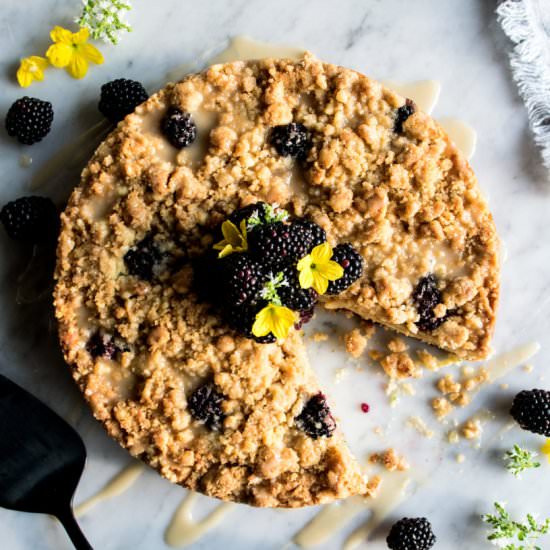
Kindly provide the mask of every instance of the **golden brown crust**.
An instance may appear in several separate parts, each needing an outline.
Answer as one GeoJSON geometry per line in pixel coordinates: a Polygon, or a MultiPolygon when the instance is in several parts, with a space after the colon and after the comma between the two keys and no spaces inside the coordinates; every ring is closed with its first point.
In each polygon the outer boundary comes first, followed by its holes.
{"type": "Polygon", "coordinates": [[[324,226],[331,243],[351,242],[366,258],[365,276],[340,296],[325,299],[325,307],[349,309],[366,318],[429,341],[462,357],[476,359],[487,355],[498,293],[497,235],[471,169],[434,120],[418,111],[405,122],[402,136],[393,131],[395,111],[406,100],[354,71],[319,62],[308,54],[303,61],[274,60],[218,65],[158,92],[119,125],[94,154],[62,217],[56,274],[55,304],[64,355],[96,416],[120,443],[172,481],[216,497],[261,506],[305,506],[366,492],[366,482],[338,431],[330,438],[312,439],[298,429],[294,420],[307,398],[320,390],[307,362],[300,333],[293,333],[284,343],[260,345],[233,334],[191,290],[192,271],[189,261],[212,244],[209,231],[236,207],[259,200],[275,202],[324,226]],[[439,277],[443,298],[437,315],[454,314],[433,333],[419,333],[412,291],[419,278],[432,271],[439,277]],[[123,258],[128,250],[149,234],[179,268],[164,271],[151,283],[128,274],[123,258]],[[302,169],[292,159],[278,156],[267,140],[271,126],[293,121],[303,122],[313,133],[314,145],[302,169]],[[206,380],[213,380],[223,394],[223,430],[214,433],[193,419],[186,408],[190,392],[206,380]],[[169,104],[193,113],[200,133],[196,144],[177,153],[158,132],[159,119],[169,104]],[[86,347],[90,337],[99,330],[120,340],[122,350],[116,360],[92,358],[86,347]]]}

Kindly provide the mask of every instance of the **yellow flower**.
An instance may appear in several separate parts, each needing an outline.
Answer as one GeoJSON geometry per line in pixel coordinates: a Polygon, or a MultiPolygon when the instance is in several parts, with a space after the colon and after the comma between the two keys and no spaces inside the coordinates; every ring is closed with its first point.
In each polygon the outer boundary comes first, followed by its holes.
{"type": "Polygon", "coordinates": [[[344,270],[341,265],[336,262],[331,260],[333,254],[332,247],[326,242],[313,248],[310,254],[305,256],[298,262],[297,267],[299,274],[299,282],[301,287],[305,289],[312,287],[318,294],[324,294],[328,287],[329,281],[335,281],[343,276],[344,270]]]}
{"type": "Polygon", "coordinates": [[[286,338],[290,329],[296,321],[296,315],[293,311],[286,307],[270,303],[257,313],[252,329],[253,336],[260,337],[265,336],[271,333],[278,339],[282,339],[286,338]]]}
{"type": "Polygon", "coordinates": [[[246,220],[242,220],[240,224],[240,229],[231,221],[228,220],[222,223],[222,232],[224,239],[213,246],[214,250],[221,250],[217,257],[222,258],[234,252],[243,252],[248,249],[246,223],[246,220]]]}
{"type": "Polygon", "coordinates": [[[541,448],[541,452],[547,457],[549,464],[550,462],[550,439],[549,437],[541,448]]]}
{"type": "Polygon", "coordinates": [[[59,68],[66,68],[70,75],[74,78],[79,79],[84,77],[88,70],[88,63],[102,64],[104,60],[103,56],[95,46],[86,43],[89,36],[89,30],[86,28],[81,28],[78,32],[74,33],[57,25],[50,33],[53,43],[46,52],[46,56],[52,65],[59,68]]]}
{"type": "Polygon", "coordinates": [[[41,81],[44,79],[44,71],[48,65],[48,61],[44,57],[36,56],[31,56],[26,58],[21,59],[20,65],[16,73],[17,81],[21,87],[28,87],[34,80],[41,81]]]}

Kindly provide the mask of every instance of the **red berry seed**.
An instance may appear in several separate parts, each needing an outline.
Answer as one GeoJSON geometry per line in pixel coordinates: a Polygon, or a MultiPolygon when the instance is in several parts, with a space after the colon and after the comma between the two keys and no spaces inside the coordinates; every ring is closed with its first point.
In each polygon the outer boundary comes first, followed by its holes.
{"type": "Polygon", "coordinates": [[[366,403],[361,403],[361,409],[363,413],[368,413],[370,409],[370,406],[366,403]]]}

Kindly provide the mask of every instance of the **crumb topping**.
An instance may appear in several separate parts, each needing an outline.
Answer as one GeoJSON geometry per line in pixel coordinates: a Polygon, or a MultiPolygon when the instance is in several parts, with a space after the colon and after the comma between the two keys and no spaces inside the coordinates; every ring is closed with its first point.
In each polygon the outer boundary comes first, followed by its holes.
{"type": "MultiPolygon", "coordinates": [[[[171,481],[215,497],[262,506],[303,506],[376,490],[365,479],[338,431],[314,440],[296,426],[296,418],[319,388],[307,361],[301,335],[296,332],[280,343],[258,344],[237,336],[195,291],[194,260],[213,245],[212,230],[236,208],[260,201],[277,204],[322,226],[332,246],[348,241],[362,254],[365,273],[339,296],[323,296],[325,308],[349,310],[363,318],[428,341],[463,358],[478,359],[488,355],[498,293],[498,242],[493,222],[471,168],[434,120],[418,110],[403,121],[398,135],[394,130],[395,113],[406,99],[356,72],[323,63],[308,54],[302,61],[268,60],[217,65],[161,90],[127,116],[97,149],[63,213],[56,272],[55,306],[63,350],[77,383],[112,437],[171,481]],[[308,144],[300,159],[279,154],[269,138],[272,128],[296,122],[308,129],[308,144]],[[169,108],[191,115],[197,138],[181,149],[174,147],[159,128],[169,108]],[[438,303],[429,311],[438,320],[422,331],[412,291],[429,272],[438,276],[438,303]],[[188,403],[195,391],[207,382],[216,388],[216,431],[190,413],[188,403]],[[90,354],[87,343],[97,333],[111,337],[117,346],[116,354],[90,354]]],[[[386,371],[397,377],[418,375],[419,369],[404,351],[394,351],[384,358],[386,371]]],[[[357,354],[363,340],[352,337],[351,348],[357,354]]]]}

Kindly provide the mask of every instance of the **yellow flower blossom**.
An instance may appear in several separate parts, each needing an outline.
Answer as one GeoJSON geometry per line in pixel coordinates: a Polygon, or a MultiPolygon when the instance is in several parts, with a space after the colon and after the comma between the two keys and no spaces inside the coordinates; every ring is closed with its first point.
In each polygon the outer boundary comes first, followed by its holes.
{"type": "Polygon", "coordinates": [[[224,239],[213,246],[214,250],[220,250],[218,257],[222,258],[234,252],[243,252],[248,249],[246,223],[246,220],[242,220],[240,224],[240,229],[231,221],[228,220],[223,222],[221,229],[224,239]]]}
{"type": "Polygon", "coordinates": [[[31,56],[26,58],[21,59],[20,65],[16,73],[17,81],[21,87],[28,87],[34,80],[41,81],[44,79],[44,71],[48,65],[48,61],[44,57],[36,56],[31,56]]]}
{"type": "Polygon", "coordinates": [[[324,294],[328,287],[329,281],[334,281],[340,279],[344,273],[343,267],[335,261],[331,260],[333,254],[332,247],[326,242],[317,246],[307,255],[300,260],[297,265],[300,286],[305,289],[312,287],[318,294],[324,294]]]}
{"type": "Polygon", "coordinates": [[[547,457],[549,464],[550,462],[550,439],[549,437],[541,448],[541,452],[547,457]]]}
{"type": "Polygon", "coordinates": [[[81,28],[78,32],[74,33],[57,25],[50,33],[53,43],[46,52],[46,56],[52,65],[59,68],[65,68],[72,77],[78,79],[82,78],[87,74],[89,61],[96,64],[101,64],[105,61],[99,50],[93,45],[86,43],[89,37],[89,30],[86,28],[81,28]]]}
{"type": "Polygon", "coordinates": [[[282,339],[286,338],[290,329],[296,321],[296,314],[290,309],[286,307],[270,303],[258,312],[256,316],[255,321],[252,327],[252,334],[257,337],[267,336],[270,332],[278,339],[282,339]]]}

